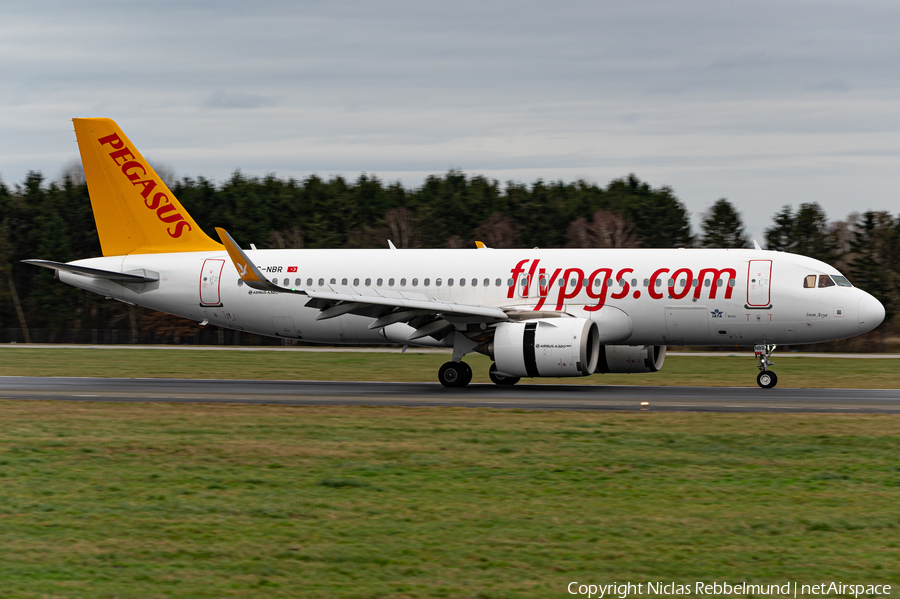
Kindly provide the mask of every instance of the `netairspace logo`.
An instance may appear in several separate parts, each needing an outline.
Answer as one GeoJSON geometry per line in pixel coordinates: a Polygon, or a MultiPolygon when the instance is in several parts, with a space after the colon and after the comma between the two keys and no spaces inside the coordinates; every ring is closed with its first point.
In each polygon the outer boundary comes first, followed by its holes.
{"type": "Polygon", "coordinates": [[[684,584],[672,582],[622,583],[615,582],[607,584],[583,584],[576,581],[568,584],[567,588],[568,594],[600,599],[611,598],[625,599],[630,596],[654,595],[658,596],[681,595],[709,595],[714,596],[737,595],[797,597],[804,596],[852,596],[856,598],[863,596],[874,597],[891,595],[891,585],[851,584],[840,582],[825,582],[814,584],[807,584],[792,582],[781,584],[761,584],[716,582],[712,583],[698,582],[684,584]]]}

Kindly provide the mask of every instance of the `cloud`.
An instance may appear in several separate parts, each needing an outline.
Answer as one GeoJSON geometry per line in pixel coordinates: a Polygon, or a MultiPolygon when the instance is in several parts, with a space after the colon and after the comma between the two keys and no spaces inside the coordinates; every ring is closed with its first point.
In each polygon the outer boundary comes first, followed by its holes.
{"type": "Polygon", "coordinates": [[[721,196],[735,201],[752,229],[761,231],[781,204],[818,200],[837,218],[852,197],[854,208],[897,209],[894,199],[900,176],[895,158],[900,150],[900,86],[895,64],[900,48],[900,4],[876,0],[855,4],[773,0],[744,4],[699,0],[630,3],[577,0],[561,4],[538,1],[377,2],[206,1],[140,5],[93,0],[59,4],[34,0],[6,6],[0,28],[0,174],[7,183],[20,181],[34,168],[54,177],[77,152],[69,120],[74,116],[108,116],[116,119],[144,154],[171,164],[177,173],[223,180],[237,167],[248,174],[395,173],[409,186],[452,167],[522,180],[587,177],[601,184],[632,171],[655,186],[670,184],[696,215],[721,196]]]}
{"type": "Polygon", "coordinates": [[[228,92],[220,90],[209,95],[203,102],[203,106],[215,109],[254,109],[275,106],[276,102],[274,98],[259,94],[236,92],[228,92]]]}

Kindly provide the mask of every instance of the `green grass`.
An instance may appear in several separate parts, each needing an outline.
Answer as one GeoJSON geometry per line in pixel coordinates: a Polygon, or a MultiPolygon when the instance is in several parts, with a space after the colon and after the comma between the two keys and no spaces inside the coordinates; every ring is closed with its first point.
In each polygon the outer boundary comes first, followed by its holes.
{"type": "Polygon", "coordinates": [[[568,582],[657,581],[856,582],[897,584],[900,549],[900,429],[897,416],[855,415],[532,412],[513,410],[84,403],[0,401],[0,594],[3,598],[322,597],[564,597],[568,582]]]}
{"type": "MultiPolygon", "coordinates": [[[[23,349],[0,346],[0,376],[79,376],[157,378],[226,378],[298,380],[373,381],[436,381],[438,367],[450,356],[442,353],[395,353],[178,350],[152,349],[148,350],[71,348],[23,349]]],[[[531,383],[562,383],[603,385],[756,386],[756,361],[751,357],[723,357],[687,356],[668,356],[661,372],[652,374],[602,375],[564,379],[530,379],[531,383]]],[[[802,357],[779,357],[776,352],[774,371],[779,375],[779,387],[834,388],[900,388],[900,359],[853,359],[802,357]]],[[[474,382],[489,383],[487,372],[491,362],[487,357],[474,353],[464,359],[474,367],[474,382]]]]}

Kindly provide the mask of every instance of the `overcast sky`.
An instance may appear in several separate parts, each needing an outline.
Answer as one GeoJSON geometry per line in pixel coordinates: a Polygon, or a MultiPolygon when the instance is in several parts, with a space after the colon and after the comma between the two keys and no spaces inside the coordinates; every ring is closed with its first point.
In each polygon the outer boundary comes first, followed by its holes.
{"type": "Polygon", "coordinates": [[[78,154],[70,118],[77,116],[113,117],[149,160],[169,165],[177,176],[203,176],[222,183],[237,168],[247,174],[292,177],[373,174],[414,188],[427,176],[455,168],[505,181],[585,179],[602,185],[632,172],[655,187],[670,185],[698,222],[699,215],[721,196],[735,203],[752,233],[759,238],[780,206],[818,200],[833,221],[867,208],[900,212],[900,4],[894,1],[724,2],[717,0],[638,2],[457,1],[451,2],[158,1],[153,3],[4,1],[0,23],[0,177],[7,185],[21,183],[29,170],[40,170],[53,181],[78,154]]]}

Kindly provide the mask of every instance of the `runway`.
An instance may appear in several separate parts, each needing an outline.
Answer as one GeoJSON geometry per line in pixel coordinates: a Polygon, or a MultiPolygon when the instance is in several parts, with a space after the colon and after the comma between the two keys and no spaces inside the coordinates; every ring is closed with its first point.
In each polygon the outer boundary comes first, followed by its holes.
{"type": "Polygon", "coordinates": [[[511,387],[500,387],[489,384],[474,384],[462,389],[447,389],[436,383],[409,383],[164,379],[139,379],[39,377],[0,377],[0,399],[19,400],[115,401],[122,402],[199,402],[288,405],[331,405],[472,407],[510,409],[557,410],[751,412],[900,413],[900,392],[894,390],[758,388],[614,386],[521,384],[511,387]]]}

